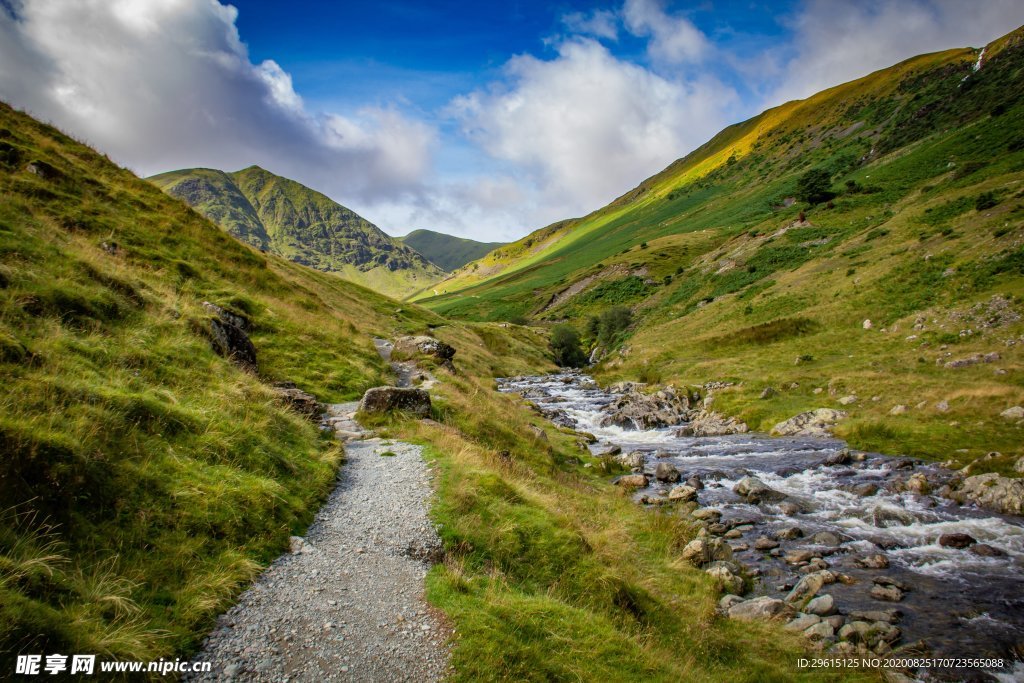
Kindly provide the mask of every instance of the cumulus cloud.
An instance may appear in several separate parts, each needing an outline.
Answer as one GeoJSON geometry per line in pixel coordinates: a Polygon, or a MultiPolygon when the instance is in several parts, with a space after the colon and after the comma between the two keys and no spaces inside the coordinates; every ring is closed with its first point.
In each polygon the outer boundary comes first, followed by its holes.
{"type": "Polygon", "coordinates": [[[622,15],[627,29],[636,36],[649,37],[648,54],[656,61],[669,64],[693,63],[702,60],[710,49],[710,42],[696,26],[684,17],[669,15],[658,0],[626,0],[622,9],[622,15]]]}
{"type": "Polygon", "coordinates": [[[371,107],[345,115],[310,113],[293,87],[291,76],[272,60],[253,64],[236,28],[237,9],[212,0],[14,0],[11,13],[0,10],[0,97],[76,134],[142,174],[192,166],[210,166],[232,170],[256,163],[335,195],[369,203],[421,190],[423,177],[430,171],[437,131],[394,110],[371,107]]]}
{"type": "Polygon", "coordinates": [[[571,33],[578,35],[586,35],[616,41],[618,37],[618,19],[614,11],[597,9],[589,13],[574,12],[562,17],[562,22],[571,33]]]}
{"type": "Polygon", "coordinates": [[[826,0],[810,0],[792,17],[785,21],[794,34],[781,53],[767,54],[770,59],[759,58],[762,64],[774,64],[775,77],[779,79],[767,98],[768,104],[777,104],[790,99],[806,97],[828,87],[855,79],[918,54],[966,46],[979,47],[1024,23],[1024,5],[1018,0],[987,0],[983,2],[964,2],[960,0],[871,0],[843,3],[826,0]]]}
{"type": "Polygon", "coordinates": [[[736,98],[733,92],[714,79],[670,80],[640,66],[614,57],[603,45],[589,38],[577,38],[560,43],[555,59],[543,60],[527,55],[517,56],[505,66],[505,80],[455,100],[451,108],[468,136],[494,157],[529,172],[551,220],[594,209],[660,169],[716,131],[736,98]]]}

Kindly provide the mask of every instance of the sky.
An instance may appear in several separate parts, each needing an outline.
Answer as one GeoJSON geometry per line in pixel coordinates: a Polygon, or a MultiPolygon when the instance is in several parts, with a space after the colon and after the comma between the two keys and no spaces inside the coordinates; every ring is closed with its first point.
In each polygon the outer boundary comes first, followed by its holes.
{"type": "Polygon", "coordinates": [[[921,53],[966,46],[978,47],[1024,24],[1024,4],[1018,0],[818,0],[670,2],[666,0],[466,2],[418,0],[341,1],[185,0],[0,0],[0,99],[56,125],[143,176],[190,166],[233,170],[255,164],[323,192],[396,236],[421,227],[486,241],[510,241],[555,221],[589,213],[624,193],[731,124],[790,99],[801,98],[921,53]]]}

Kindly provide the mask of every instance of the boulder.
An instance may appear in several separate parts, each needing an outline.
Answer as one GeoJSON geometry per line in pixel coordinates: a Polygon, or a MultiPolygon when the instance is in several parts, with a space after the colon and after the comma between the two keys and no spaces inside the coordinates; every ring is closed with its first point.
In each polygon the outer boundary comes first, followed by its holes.
{"type": "Polygon", "coordinates": [[[905,592],[896,586],[890,585],[881,585],[877,584],[872,586],[870,592],[870,596],[878,600],[893,602],[898,602],[902,600],[905,592]]]}
{"type": "Polygon", "coordinates": [[[719,510],[711,508],[703,508],[694,511],[691,515],[694,519],[715,522],[721,518],[722,514],[719,510]]]}
{"type": "Polygon", "coordinates": [[[636,450],[638,451],[632,451],[627,454],[621,454],[615,459],[624,466],[631,469],[638,469],[643,468],[645,460],[644,452],[636,450]]]}
{"type": "Polygon", "coordinates": [[[642,488],[648,486],[648,477],[644,474],[633,474],[620,477],[615,481],[615,485],[626,488],[642,488]]]}
{"type": "Polygon", "coordinates": [[[655,472],[655,478],[659,481],[669,483],[679,482],[681,476],[679,471],[673,464],[665,462],[659,462],[656,467],[655,472]]]}
{"type": "Polygon", "coordinates": [[[729,594],[738,594],[743,592],[743,579],[733,563],[724,561],[715,561],[705,568],[705,572],[714,578],[720,589],[729,594]]]}
{"type": "Polygon", "coordinates": [[[732,606],[745,601],[743,598],[737,595],[731,594],[727,594],[720,599],[718,605],[720,610],[727,612],[732,606]]]}
{"type": "Polygon", "coordinates": [[[245,331],[248,326],[248,321],[243,317],[230,312],[209,302],[204,302],[203,306],[213,315],[207,320],[203,329],[208,337],[215,352],[233,362],[243,370],[254,373],[258,372],[258,367],[255,348],[245,331]]]}
{"type": "Polygon", "coordinates": [[[976,539],[968,534],[964,533],[947,533],[940,536],[938,540],[939,545],[943,547],[948,547],[958,549],[965,549],[977,543],[976,539]]]}
{"type": "Polygon", "coordinates": [[[751,503],[758,504],[764,502],[777,502],[786,498],[785,494],[774,490],[769,487],[756,477],[748,476],[742,479],[733,487],[733,491],[751,503]]]}
{"type": "Polygon", "coordinates": [[[866,482],[864,483],[858,484],[852,487],[851,492],[860,497],[868,497],[876,495],[879,491],[879,487],[876,483],[866,482]]]}
{"type": "Polygon", "coordinates": [[[685,561],[696,566],[700,567],[716,561],[726,561],[732,559],[732,548],[720,538],[696,538],[688,543],[681,552],[681,558],[685,561]]]}
{"type": "Polygon", "coordinates": [[[894,416],[904,414],[908,411],[908,406],[902,404],[898,404],[889,409],[889,414],[894,416]]]}
{"type": "Polygon", "coordinates": [[[1018,406],[1014,406],[1001,412],[1000,416],[1007,419],[1011,419],[1015,420],[1024,419],[1024,407],[1018,406]]]}
{"type": "Polygon", "coordinates": [[[823,464],[827,466],[834,466],[845,465],[849,463],[851,459],[850,451],[846,448],[844,448],[826,457],[823,464]]]}
{"type": "Polygon", "coordinates": [[[828,570],[820,570],[806,575],[797,583],[785,598],[785,602],[794,604],[806,602],[817,595],[821,588],[836,581],[836,575],[832,572],[828,570]]]}
{"type": "Polygon", "coordinates": [[[835,634],[835,630],[831,623],[826,621],[822,621],[809,627],[803,631],[805,637],[812,641],[828,640],[834,638],[835,634]]]}
{"type": "Polygon", "coordinates": [[[973,504],[1005,514],[1024,515],[1024,479],[1003,477],[995,473],[987,473],[978,475],[967,477],[958,488],[950,493],[950,497],[958,502],[973,504]]]}
{"type": "Polygon", "coordinates": [[[679,425],[683,423],[690,406],[688,396],[684,394],[676,394],[674,390],[668,387],[653,394],[646,394],[639,390],[636,385],[619,387],[624,391],[611,393],[617,393],[615,400],[604,409],[608,414],[600,423],[602,427],[615,426],[629,430],[645,430],[679,425]]]}
{"type": "Polygon", "coordinates": [[[908,478],[904,485],[907,491],[921,495],[928,495],[931,491],[931,486],[924,474],[920,473],[915,473],[908,478]]]}
{"type": "Polygon", "coordinates": [[[429,417],[431,410],[431,402],[429,394],[424,390],[416,388],[401,388],[390,386],[383,386],[370,389],[366,391],[359,404],[357,411],[370,414],[377,414],[395,411],[408,413],[421,418],[429,417]]]}
{"type": "Polygon", "coordinates": [[[668,495],[669,500],[684,502],[696,501],[698,493],[697,489],[687,485],[682,485],[672,488],[668,495]]]}
{"type": "Polygon", "coordinates": [[[834,614],[836,610],[833,597],[828,594],[823,594],[810,600],[803,609],[804,613],[825,617],[834,614]]]}
{"type": "Polygon", "coordinates": [[[803,631],[810,627],[822,622],[822,618],[816,615],[808,614],[799,614],[783,628],[787,630],[803,631]]]}
{"type": "Polygon", "coordinates": [[[421,335],[417,336],[403,336],[395,340],[392,350],[392,359],[396,360],[409,359],[419,356],[430,356],[435,358],[443,364],[449,364],[456,353],[455,349],[446,343],[429,336],[421,335]]]}
{"type": "Polygon", "coordinates": [[[275,383],[272,387],[278,399],[299,413],[310,419],[316,419],[324,412],[325,406],[312,395],[297,388],[295,384],[290,382],[275,383]]]}
{"type": "Polygon", "coordinates": [[[746,621],[784,619],[788,619],[794,615],[795,611],[792,607],[781,600],[765,596],[733,604],[728,610],[729,618],[746,621]]]}
{"type": "Polygon", "coordinates": [[[798,436],[827,437],[831,436],[830,428],[837,422],[849,415],[844,411],[824,408],[820,408],[815,410],[804,412],[776,425],[771,431],[772,435],[781,436],[798,436]]]}
{"type": "Polygon", "coordinates": [[[747,433],[750,429],[745,423],[735,418],[726,416],[716,412],[702,410],[690,414],[690,422],[686,427],[677,431],[677,436],[692,436],[705,437],[747,433]]]}
{"type": "Polygon", "coordinates": [[[856,643],[867,643],[868,635],[871,630],[871,624],[863,621],[853,621],[845,625],[839,630],[838,635],[840,639],[856,643]]]}
{"type": "Polygon", "coordinates": [[[841,544],[841,538],[835,533],[827,531],[822,531],[817,533],[811,538],[811,542],[818,545],[822,545],[831,547],[835,547],[841,544]]]}
{"type": "Polygon", "coordinates": [[[881,554],[874,554],[854,559],[854,563],[860,567],[874,569],[881,569],[888,568],[890,563],[887,557],[881,554]]]}
{"type": "Polygon", "coordinates": [[[1006,552],[989,544],[976,543],[969,546],[970,552],[982,557],[1002,557],[1006,555],[1006,552]]]}
{"type": "Polygon", "coordinates": [[[857,402],[858,398],[856,395],[848,395],[840,398],[838,401],[840,404],[845,406],[853,404],[857,402]]]}
{"type": "Polygon", "coordinates": [[[755,550],[766,551],[779,547],[779,542],[763,536],[755,540],[754,545],[755,550]]]}
{"type": "Polygon", "coordinates": [[[804,536],[802,528],[794,526],[777,530],[774,534],[775,538],[781,540],[793,540],[804,536]]]}

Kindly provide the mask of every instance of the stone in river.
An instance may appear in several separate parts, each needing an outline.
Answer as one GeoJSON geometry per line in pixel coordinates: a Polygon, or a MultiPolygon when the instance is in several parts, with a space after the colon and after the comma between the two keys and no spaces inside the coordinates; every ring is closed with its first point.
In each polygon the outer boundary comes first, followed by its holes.
{"type": "Polygon", "coordinates": [[[779,546],[779,542],[763,536],[757,539],[754,543],[754,549],[764,551],[770,550],[779,546]]]}
{"type": "Polygon", "coordinates": [[[976,539],[965,533],[949,533],[940,535],[938,541],[940,546],[960,549],[964,549],[977,543],[976,539]]]}

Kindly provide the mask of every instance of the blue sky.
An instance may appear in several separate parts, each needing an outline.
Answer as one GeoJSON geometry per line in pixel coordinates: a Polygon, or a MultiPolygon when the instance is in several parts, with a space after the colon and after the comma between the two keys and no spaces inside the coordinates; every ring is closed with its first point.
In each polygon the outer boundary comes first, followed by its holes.
{"type": "Polygon", "coordinates": [[[721,128],[787,100],[805,96],[923,52],[984,44],[1024,23],[1024,4],[1016,0],[860,0],[793,0],[788,2],[631,0],[612,2],[287,2],[195,0],[0,0],[0,98],[63,127],[142,175],[196,165],[233,170],[255,163],[324,192],[395,235],[424,227],[484,240],[511,240],[543,225],[597,209],[708,139],[721,128]]]}

